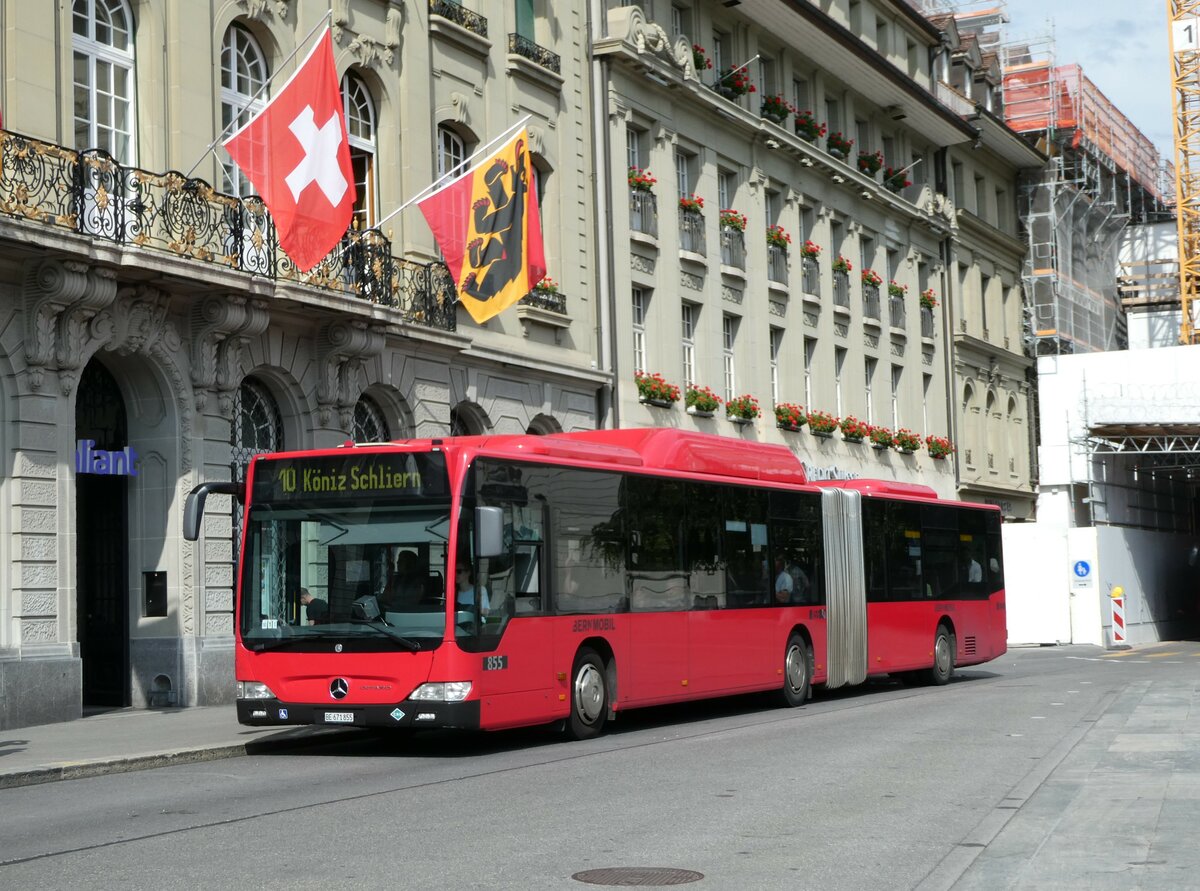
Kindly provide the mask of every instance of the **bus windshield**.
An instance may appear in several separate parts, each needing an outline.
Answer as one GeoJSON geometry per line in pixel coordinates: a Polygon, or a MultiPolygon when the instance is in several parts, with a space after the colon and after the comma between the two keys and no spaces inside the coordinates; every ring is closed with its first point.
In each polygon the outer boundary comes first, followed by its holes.
{"type": "Polygon", "coordinates": [[[440,455],[356,456],[262,461],[256,469],[245,542],[239,628],[242,641],[250,649],[325,647],[332,638],[348,649],[431,649],[444,637],[447,552],[451,513],[445,467],[440,455]]]}

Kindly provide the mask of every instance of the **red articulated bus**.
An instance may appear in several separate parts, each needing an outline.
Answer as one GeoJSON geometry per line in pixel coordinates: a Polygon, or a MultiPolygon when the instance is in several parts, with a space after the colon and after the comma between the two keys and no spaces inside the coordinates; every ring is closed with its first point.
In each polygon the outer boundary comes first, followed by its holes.
{"type": "Polygon", "coordinates": [[[244,484],[203,483],[187,499],[185,537],[196,539],[207,494],[235,494],[245,505],[236,604],[236,675],[238,720],[251,725],[313,724],[494,729],[560,722],[578,739],[594,736],[623,709],[773,689],[788,707],[803,704],[814,684],[833,688],[885,674],[944,685],[956,666],[982,663],[1006,652],[1006,631],[999,513],[993,507],[941,500],[927,487],[873,480],[809,483],[797,458],[785,447],[659,428],[416,440],[256,456],[244,484]]]}

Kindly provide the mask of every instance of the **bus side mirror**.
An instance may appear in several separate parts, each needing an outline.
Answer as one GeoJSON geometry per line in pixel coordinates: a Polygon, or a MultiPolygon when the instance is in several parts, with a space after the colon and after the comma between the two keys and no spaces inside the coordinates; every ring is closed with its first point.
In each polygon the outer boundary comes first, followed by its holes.
{"type": "Polygon", "coordinates": [[[188,494],[185,504],[183,526],[183,535],[186,540],[194,541],[198,539],[206,499],[209,494],[225,494],[235,496],[239,502],[244,501],[244,484],[231,481],[229,482],[212,482],[202,483],[197,486],[188,494]]]}
{"type": "Polygon", "coordinates": [[[475,508],[475,519],[476,557],[480,558],[501,556],[504,552],[503,535],[503,526],[504,514],[502,508],[489,506],[475,508]]]}

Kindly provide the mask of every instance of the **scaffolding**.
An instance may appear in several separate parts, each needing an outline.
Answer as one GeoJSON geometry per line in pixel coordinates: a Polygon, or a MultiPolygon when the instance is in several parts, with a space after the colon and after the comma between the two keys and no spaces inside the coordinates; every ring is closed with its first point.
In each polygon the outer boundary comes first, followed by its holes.
{"type": "Polygon", "coordinates": [[[1168,203],[1163,164],[1154,146],[1083,73],[1079,65],[1054,65],[1052,39],[1041,42],[1024,42],[1001,45],[1005,123],[1034,143],[1050,160],[1044,168],[1023,178],[1020,191],[1020,211],[1027,243],[1023,275],[1031,352],[1039,356],[1126,348],[1128,332],[1117,281],[1119,237],[1127,224],[1161,217],[1168,203]]]}

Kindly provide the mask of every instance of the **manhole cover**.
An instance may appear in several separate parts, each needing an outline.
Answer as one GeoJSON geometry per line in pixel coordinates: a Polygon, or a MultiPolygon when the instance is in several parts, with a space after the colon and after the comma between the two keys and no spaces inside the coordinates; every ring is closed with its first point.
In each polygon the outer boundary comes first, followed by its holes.
{"type": "Polygon", "coordinates": [[[679,885],[695,882],[704,878],[703,874],[695,871],[682,869],[661,867],[611,867],[582,871],[572,875],[573,879],[587,884],[629,887],[655,887],[679,885]]]}

